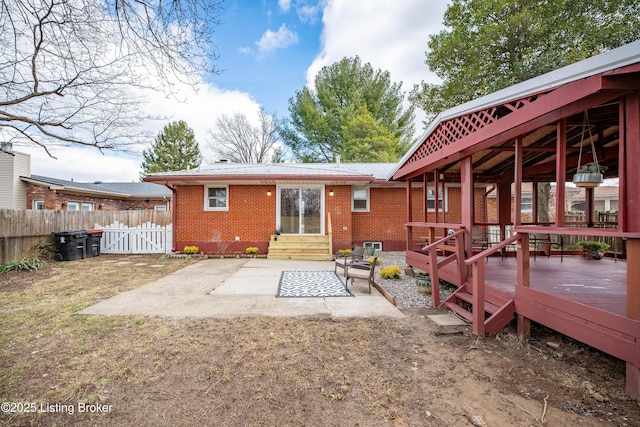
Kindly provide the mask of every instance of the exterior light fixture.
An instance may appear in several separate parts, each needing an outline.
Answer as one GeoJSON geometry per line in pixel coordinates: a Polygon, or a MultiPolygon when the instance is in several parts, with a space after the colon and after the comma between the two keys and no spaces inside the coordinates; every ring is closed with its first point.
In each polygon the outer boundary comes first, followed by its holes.
{"type": "Polygon", "coordinates": [[[271,189],[268,189],[267,194],[268,197],[271,197],[272,193],[271,189]]]}
{"type": "Polygon", "coordinates": [[[333,197],[335,193],[334,193],[333,189],[330,189],[329,194],[332,198],[333,197]]]}

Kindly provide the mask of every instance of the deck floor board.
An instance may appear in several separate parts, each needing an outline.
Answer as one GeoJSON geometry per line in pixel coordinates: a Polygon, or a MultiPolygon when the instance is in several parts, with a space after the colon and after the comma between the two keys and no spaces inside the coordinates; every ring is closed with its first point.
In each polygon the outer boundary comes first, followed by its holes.
{"type": "MultiPolygon", "coordinates": [[[[626,316],[626,261],[609,259],[593,260],[586,259],[579,256],[565,256],[561,263],[560,257],[553,256],[549,258],[538,256],[534,262],[533,256],[530,261],[531,276],[530,281],[530,288],[620,315],[626,316]]],[[[486,264],[485,271],[486,282],[488,287],[497,289],[504,293],[515,295],[516,271],[516,259],[513,257],[502,259],[493,256],[486,264]]]]}

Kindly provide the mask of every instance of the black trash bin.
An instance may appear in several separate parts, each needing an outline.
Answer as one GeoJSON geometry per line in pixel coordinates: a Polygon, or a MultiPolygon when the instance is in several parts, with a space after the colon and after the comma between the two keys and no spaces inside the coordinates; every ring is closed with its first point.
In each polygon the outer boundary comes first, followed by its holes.
{"type": "Polygon", "coordinates": [[[84,230],[76,230],[74,231],[68,231],[53,233],[55,237],[57,251],[55,257],[57,261],[69,261],[86,258],[86,242],[87,232],[84,230]]]}
{"type": "Polygon", "coordinates": [[[104,230],[93,229],[91,230],[87,230],[86,245],[86,258],[98,256],[100,255],[100,250],[101,238],[104,230]]]}

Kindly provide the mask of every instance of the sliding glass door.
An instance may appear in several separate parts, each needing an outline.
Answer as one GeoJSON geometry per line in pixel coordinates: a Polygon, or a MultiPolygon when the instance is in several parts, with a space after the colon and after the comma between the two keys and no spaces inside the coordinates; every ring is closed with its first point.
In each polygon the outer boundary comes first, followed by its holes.
{"type": "Polygon", "coordinates": [[[279,187],[279,224],[284,234],[323,234],[323,224],[322,187],[279,187]]]}

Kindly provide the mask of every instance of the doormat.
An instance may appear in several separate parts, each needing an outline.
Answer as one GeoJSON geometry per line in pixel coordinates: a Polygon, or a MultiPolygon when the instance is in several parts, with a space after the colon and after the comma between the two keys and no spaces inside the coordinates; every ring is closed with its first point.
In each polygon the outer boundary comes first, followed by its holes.
{"type": "Polygon", "coordinates": [[[334,271],[283,271],[281,277],[276,297],[344,297],[353,296],[350,291],[346,289],[344,284],[334,271]]]}

